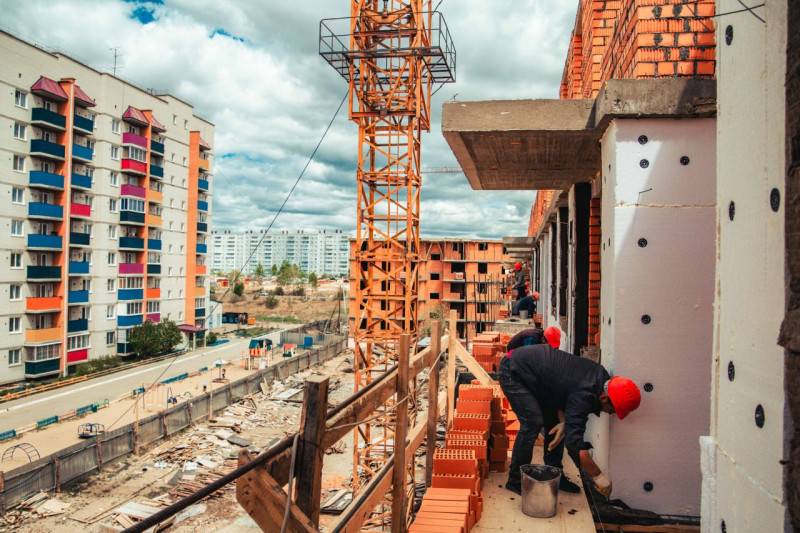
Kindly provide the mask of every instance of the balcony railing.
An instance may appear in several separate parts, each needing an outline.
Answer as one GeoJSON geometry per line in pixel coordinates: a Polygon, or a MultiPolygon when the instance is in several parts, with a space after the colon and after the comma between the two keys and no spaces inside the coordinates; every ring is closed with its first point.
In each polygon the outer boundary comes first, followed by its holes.
{"type": "Polygon", "coordinates": [[[205,244],[196,244],[196,253],[199,254],[206,254],[207,252],[207,245],[205,244]]]}
{"type": "Polygon", "coordinates": [[[162,191],[151,189],[147,191],[147,199],[152,202],[163,203],[163,195],[162,191]]]}
{"type": "Polygon", "coordinates": [[[35,202],[31,202],[28,207],[28,216],[31,218],[58,220],[63,220],[63,206],[54,204],[35,202]]]}
{"type": "Polygon", "coordinates": [[[89,218],[91,217],[91,206],[89,205],[77,203],[74,202],[70,204],[70,216],[82,217],[89,218]]]}
{"type": "Polygon", "coordinates": [[[195,311],[195,318],[201,318],[206,316],[206,309],[204,308],[196,308],[195,311]]]}
{"type": "Polygon", "coordinates": [[[77,187],[85,189],[91,189],[92,185],[92,179],[90,176],[73,172],[71,176],[71,184],[73,187],[77,187]]]}
{"type": "Polygon", "coordinates": [[[29,185],[32,187],[48,189],[63,190],[64,188],[64,177],[60,175],[42,171],[36,171],[32,170],[29,174],[29,185]]]}
{"type": "Polygon", "coordinates": [[[75,232],[70,232],[69,239],[70,246],[90,246],[90,241],[91,235],[87,233],[75,232]]]}
{"type": "Polygon", "coordinates": [[[65,156],[65,147],[56,143],[39,139],[32,139],[30,145],[30,151],[32,156],[56,159],[59,160],[64,160],[65,156]]]}
{"type": "Polygon", "coordinates": [[[27,266],[26,279],[31,280],[60,280],[62,270],[60,266],[27,266]]]}
{"type": "Polygon", "coordinates": [[[128,184],[123,184],[121,187],[120,192],[122,196],[131,196],[141,198],[146,198],[146,190],[145,188],[128,184]]]}
{"type": "Polygon", "coordinates": [[[161,265],[159,264],[148,264],[147,267],[147,274],[150,275],[160,275],[161,273],[161,265]]]}
{"type": "Polygon", "coordinates": [[[197,205],[198,210],[207,212],[208,210],[208,202],[204,201],[198,200],[197,205]]]}
{"type": "Polygon", "coordinates": [[[66,129],[66,117],[56,112],[42,108],[32,108],[31,121],[32,125],[60,130],[62,131],[66,129]]]}
{"type": "Polygon", "coordinates": [[[207,269],[206,265],[196,265],[196,275],[204,275],[207,273],[207,269]]]}
{"type": "Polygon", "coordinates": [[[119,271],[118,269],[120,275],[140,275],[144,273],[144,265],[137,263],[120,263],[119,266],[119,271]]]}
{"type": "Polygon", "coordinates": [[[57,235],[49,235],[29,234],[27,237],[27,245],[29,249],[56,250],[61,250],[63,247],[63,241],[61,236],[57,235]]]}
{"type": "Polygon", "coordinates": [[[128,237],[119,237],[119,249],[144,250],[144,239],[140,238],[128,237]]]}
{"type": "Polygon", "coordinates": [[[118,300],[123,301],[138,300],[142,300],[144,295],[143,289],[119,289],[118,292],[118,300]]]}
{"type": "Polygon", "coordinates": [[[163,223],[161,216],[147,213],[146,218],[146,225],[150,226],[161,227],[163,223]]]}
{"type": "Polygon", "coordinates": [[[61,340],[61,327],[52,327],[54,328],[34,329],[27,329],[25,333],[25,344],[35,344],[52,342],[61,340]]]}
{"type": "Polygon", "coordinates": [[[120,213],[120,222],[125,222],[135,224],[144,225],[145,219],[145,214],[140,212],[135,211],[121,210],[120,213]]]}
{"type": "Polygon", "coordinates": [[[78,290],[72,291],[68,291],[68,305],[83,304],[88,303],[89,299],[89,290],[78,290]]]}
{"type": "Polygon", "coordinates": [[[160,313],[148,313],[146,316],[147,320],[148,320],[155,323],[159,323],[160,321],[160,313]]]}
{"type": "Polygon", "coordinates": [[[75,350],[67,352],[67,363],[71,365],[72,364],[76,364],[88,360],[88,349],[84,348],[84,349],[75,350]]]}
{"type": "Polygon", "coordinates": [[[26,312],[32,313],[39,312],[55,312],[61,310],[61,297],[28,297],[26,300],[26,312]]]}
{"type": "Polygon", "coordinates": [[[208,160],[203,158],[199,158],[198,161],[199,168],[204,170],[208,170],[209,168],[209,162],[208,160]]]}
{"type": "Polygon", "coordinates": [[[91,148],[77,144],[73,144],[73,158],[78,159],[89,162],[92,161],[93,156],[93,152],[91,148]]]}
{"type": "Polygon", "coordinates": [[[160,288],[148,288],[146,291],[146,297],[149,301],[150,300],[160,299],[161,295],[160,288]]]}
{"type": "Polygon", "coordinates": [[[150,167],[150,175],[154,177],[163,178],[164,174],[164,170],[163,167],[157,165],[151,164],[150,167]]]}
{"type": "Polygon", "coordinates": [[[121,171],[129,173],[142,175],[146,175],[147,171],[147,164],[128,158],[124,158],[121,162],[121,171]]]}
{"type": "Polygon", "coordinates": [[[206,286],[202,285],[204,286],[199,286],[195,287],[195,296],[203,296],[207,294],[207,290],[206,286]]]}
{"type": "Polygon", "coordinates": [[[88,275],[90,263],[88,262],[84,262],[70,261],[69,264],[68,271],[69,275],[88,275]]]}
{"type": "Polygon", "coordinates": [[[209,189],[209,182],[206,180],[202,179],[198,179],[198,189],[204,191],[208,191],[209,189]]]}
{"type": "Polygon", "coordinates": [[[165,153],[165,147],[163,143],[158,142],[154,140],[151,140],[150,145],[151,151],[162,155],[165,153]]]}
{"type": "Polygon", "coordinates": [[[130,327],[140,325],[143,323],[143,314],[137,315],[122,315],[118,316],[118,322],[117,320],[118,327],[130,327]]]}
{"type": "Polygon", "coordinates": [[[123,144],[131,144],[142,148],[147,149],[147,139],[137,134],[129,132],[125,132],[122,136],[122,140],[123,144]]]}
{"type": "Polygon", "coordinates": [[[74,115],[73,120],[73,127],[84,132],[88,134],[92,134],[94,129],[94,122],[87,118],[83,117],[79,115],[74,115]]]}
{"type": "Polygon", "coordinates": [[[201,222],[197,222],[197,230],[198,232],[207,233],[208,231],[208,224],[206,223],[201,222]]]}
{"type": "Polygon", "coordinates": [[[25,377],[28,378],[42,377],[60,372],[60,357],[57,358],[37,361],[25,361],[25,377]]]}
{"type": "Polygon", "coordinates": [[[67,322],[67,333],[76,333],[86,331],[88,331],[88,319],[78,319],[76,320],[71,320],[67,322]]]}
{"type": "Polygon", "coordinates": [[[148,250],[157,251],[163,250],[162,249],[162,241],[159,239],[148,239],[147,244],[147,246],[148,250]]]}

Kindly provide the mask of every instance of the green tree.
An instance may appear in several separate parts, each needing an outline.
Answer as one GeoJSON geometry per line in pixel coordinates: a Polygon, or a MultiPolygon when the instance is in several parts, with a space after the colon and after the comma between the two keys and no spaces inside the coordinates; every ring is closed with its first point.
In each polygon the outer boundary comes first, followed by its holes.
{"type": "Polygon", "coordinates": [[[265,304],[268,309],[273,309],[278,306],[278,300],[276,296],[272,295],[268,295],[265,300],[265,304]]]}
{"type": "Polygon", "coordinates": [[[167,353],[171,351],[176,346],[182,342],[182,334],[176,323],[168,319],[162,320],[159,325],[160,343],[161,350],[167,353]]]}
{"type": "Polygon", "coordinates": [[[265,270],[262,264],[258,263],[254,271],[254,275],[259,278],[263,277],[265,274],[265,270]]]}
{"type": "Polygon", "coordinates": [[[272,264],[269,271],[271,276],[277,276],[279,270],[277,265],[276,264],[272,264]]]}
{"type": "Polygon", "coordinates": [[[159,325],[147,319],[143,324],[131,328],[127,333],[127,342],[131,350],[143,358],[149,357],[162,349],[161,334],[159,325]]]}
{"type": "Polygon", "coordinates": [[[318,284],[318,278],[316,274],[317,273],[312,272],[308,274],[308,282],[312,289],[316,289],[318,284]]]}
{"type": "Polygon", "coordinates": [[[240,283],[236,283],[233,289],[233,293],[237,296],[241,297],[243,295],[244,291],[244,284],[240,283]]]}

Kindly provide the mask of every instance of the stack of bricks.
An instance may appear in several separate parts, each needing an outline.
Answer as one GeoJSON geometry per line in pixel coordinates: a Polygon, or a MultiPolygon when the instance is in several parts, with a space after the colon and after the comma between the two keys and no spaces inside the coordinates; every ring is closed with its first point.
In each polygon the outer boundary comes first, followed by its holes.
{"type": "Polygon", "coordinates": [[[588,346],[594,346],[599,344],[599,329],[600,315],[599,317],[601,275],[600,252],[602,235],[601,230],[601,201],[599,198],[590,200],[589,229],[589,286],[588,297],[589,303],[588,346]]]}
{"type": "Polygon", "coordinates": [[[468,533],[480,516],[479,512],[482,507],[482,501],[468,489],[456,489],[431,487],[425,493],[420,508],[408,530],[409,533],[468,533]]]}
{"type": "Polygon", "coordinates": [[[505,348],[508,342],[508,335],[501,337],[501,333],[495,332],[484,332],[479,335],[473,340],[472,353],[473,357],[481,366],[487,372],[496,372],[498,364],[505,352],[505,348]]]}
{"type": "Polygon", "coordinates": [[[491,404],[491,417],[489,451],[489,468],[491,472],[505,472],[508,455],[508,451],[510,447],[510,439],[507,433],[506,423],[507,417],[506,413],[510,408],[504,409],[503,405],[505,398],[499,385],[493,388],[493,394],[491,404]]]}

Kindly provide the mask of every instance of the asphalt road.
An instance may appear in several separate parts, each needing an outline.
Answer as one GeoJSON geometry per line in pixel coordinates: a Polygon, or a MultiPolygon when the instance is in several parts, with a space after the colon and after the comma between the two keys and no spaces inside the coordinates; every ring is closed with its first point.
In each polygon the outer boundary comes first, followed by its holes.
{"type": "MultiPolygon", "coordinates": [[[[17,428],[97,402],[111,401],[147,382],[162,381],[212,364],[216,359],[221,358],[228,360],[241,358],[241,351],[247,348],[250,339],[234,338],[231,342],[218,346],[199,349],[179,356],[173,360],[163,360],[76,384],[0,404],[0,433],[17,428]]],[[[268,335],[276,345],[279,341],[279,332],[274,332],[268,335]]]]}

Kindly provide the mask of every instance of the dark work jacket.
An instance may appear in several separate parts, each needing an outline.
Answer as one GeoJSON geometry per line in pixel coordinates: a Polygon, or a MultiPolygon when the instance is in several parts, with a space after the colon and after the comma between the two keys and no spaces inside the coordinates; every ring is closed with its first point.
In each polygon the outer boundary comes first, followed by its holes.
{"type": "Polygon", "coordinates": [[[540,340],[543,334],[543,330],[540,328],[530,328],[519,332],[512,337],[509,341],[506,348],[507,352],[523,346],[531,345],[540,343],[540,340]]]}
{"type": "Polygon", "coordinates": [[[518,291],[517,301],[523,297],[521,295],[523,290],[525,290],[525,275],[524,270],[520,269],[521,270],[515,271],[514,284],[511,288],[518,291]]]}
{"type": "Polygon", "coordinates": [[[599,397],[604,391],[604,384],[611,378],[603,366],[588,359],[575,356],[567,352],[552,348],[547,343],[515,348],[510,357],[510,372],[525,385],[538,400],[565,412],[565,445],[571,458],[580,466],[579,452],[583,449],[588,449],[592,446],[583,439],[589,414],[600,415],[601,408],[599,397]]]}

